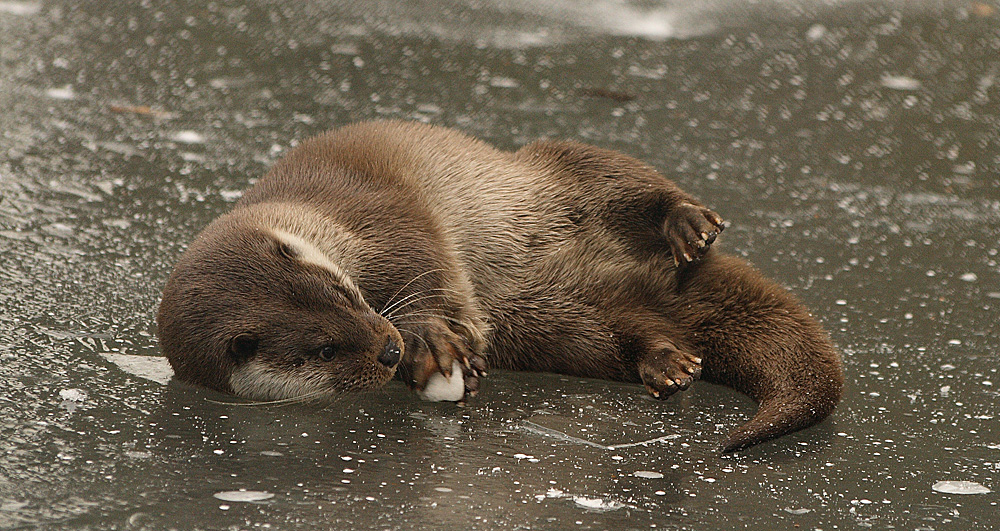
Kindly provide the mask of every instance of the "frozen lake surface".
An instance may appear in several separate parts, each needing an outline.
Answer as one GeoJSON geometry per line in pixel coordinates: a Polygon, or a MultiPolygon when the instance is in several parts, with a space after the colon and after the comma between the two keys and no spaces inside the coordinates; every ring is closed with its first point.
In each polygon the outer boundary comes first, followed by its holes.
{"type": "Polygon", "coordinates": [[[0,4],[0,529],[651,529],[991,529],[1000,497],[1000,12],[993,2],[755,2],[452,0],[347,2],[250,0],[78,2],[2,0],[0,4]],[[400,384],[327,404],[264,407],[168,381],[155,338],[154,315],[162,284],[183,247],[295,142],[339,124],[380,117],[414,119],[458,128],[510,150],[539,137],[570,138],[620,150],[652,163],[732,223],[717,245],[746,258],[801,297],[844,351],[848,381],[845,399],[832,418],[816,427],[726,458],[715,453],[722,436],[753,414],[755,404],[731,390],[703,383],[663,403],[648,398],[641,386],[540,374],[491,372],[481,395],[467,406],[419,401],[400,384]]]}

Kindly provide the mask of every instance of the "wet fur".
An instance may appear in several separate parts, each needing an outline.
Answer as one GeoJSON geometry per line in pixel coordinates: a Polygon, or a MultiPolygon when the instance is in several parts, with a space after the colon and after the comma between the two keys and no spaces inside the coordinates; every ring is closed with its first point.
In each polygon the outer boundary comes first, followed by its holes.
{"type": "MultiPolygon", "coordinates": [[[[683,242],[715,215],[649,166],[619,153],[572,142],[540,141],[509,154],[451,130],[412,123],[376,122],[349,126],[303,142],[247,193],[234,210],[210,226],[183,257],[167,285],[158,320],[164,348],[180,378],[233,393],[232,374],[247,361],[235,360],[220,345],[242,330],[252,328],[264,335],[270,325],[268,315],[285,309],[258,296],[288,281],[288,271],[278,271],[229,243],[256,231],[287,233],[323,252],[373,311],[397,305],[390,329],[373,320],[377,339],[398,328],[405,346],[400,372],[413,384],[453,359],[468,360],[486,352],[490,366],[503,369],[541,371],[643,383],[656,396],[665,397],[698,377],[733,387],[761,403],[757,416],[729,436],[722,449],[731,452],[813,424],[830,414],[840,397],[843,379],[840,357],[818,324],[795,298],[737,258],[718,253],[708,245],[715,235],[693,247],[683,242]],[[213,307],[220,315],[209,316],[191,301],[211,282],[223,282],[228,293],[247,273],[214,275],[198,270],[198,263],[231,254],[252,268],[258,287],[240,287],[238,296],[258,297],[256,313],[213,307]],[[194,352],[206,341],[217,345],[210,354],[194,352]],[[209,331],[197,329],[206,318],[213,321],[209,331]]],[[[352,365],[352,386],[380,385],[385,375],[365,380],[365,362],[352,365]]],[[[479,385],[475,371],[466,375],[467,387],[479,385]]],[[[292,330],[281,348],[296,348],[292,330]]]]}

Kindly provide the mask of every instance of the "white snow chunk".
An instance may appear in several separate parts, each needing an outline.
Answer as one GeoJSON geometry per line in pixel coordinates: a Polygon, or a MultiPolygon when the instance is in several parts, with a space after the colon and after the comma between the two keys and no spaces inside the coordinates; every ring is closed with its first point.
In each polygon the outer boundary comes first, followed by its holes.
{"type": "Polygon", "coordinates": [[[78,402],[82,402],[86,401],[87,393],[80,389],[72,388],[61,390],[59,393],[60,398],[67,401],[78,402]]]}
{"type": "Polygon", "coordinates": [[[572,501],[579,506],[590,511],[599,512],[606,512],[619,509],[625,506],[624,504],[616,501],[603,498],[593,498],[582,496],[573,496],[572,501]]]}
{"type": "Polygon", "coordinates": [[[966,273],[960,276],[960,280],[967,282],[974,282],[978,279],[977,274],[969,272],[971,273],[966,273]]]}
{"type": "Polygon", "coordinates": [[[125,454],[128,457],[134,459],[147,459],[151,458],[153,454],[147,451],[126,451],[125,454]]]}
{"type": "Polygon", "coordinates": [[[41,2],[0,1],[0,13],[4,13],[14,15],[26,16],[31,15],[35,15],[41,12],[41,2]]]}
{"type": "Polygon", "coordinates": [[[787,507],[783,509],[788,513],[795,515],[801,515],[806,514],[812,512],[812,509],[804,508],[796,508],[787,507]]]}
{"type": "Polygon", "coordinates": [[[170,137],[173,141],[189,144],[198,144],[205,143],[205,137],[201,134],[192,130],[182,130],[173,133],[170,137]]]}
{"type": "Polygon", "coordinates": [[[644,470],[640,471],[637,471],[632,474],[633,476],[646,479],[660,479],[664,478],[664,474],[654,471],[649,471],[644,470]]]}
{"type": "Polygon", "coordinates": [[[905,76],[883,75],[881,78],[881,83],[884,87],[895,90],[908,91],[916,90],[922,87],[922,83],[918,80],[910,77],[905,76]]]}
{"type": "Polygon", "coordinates": [[[970,175],[976,172],[976,166],[975,162],[970,161],[963,164],[957,164],[953,165],[952,170],[955,173],[962,175],[970,175]]]}
{"type": "Polygon", "coordinates": [[[255,502],[267,500],[273,498],[275,494],[265,491],[258,491],[239,490],[235,491],[223,491],[213,494],[213,497],[223,501],[234,502],[255,502]]]}
{"type": "Polygon", "coordinates": [[[232,202],[236,201],[241,198],[243,194],[243,190],[220,190],[219,194],[222,199],[228,202],[232,202]]]}
{"type": "Polygon", "coordinates": [[[820,24],[814,24],[806,31],[805,35],[806,39],[811,42],[815,42],[823,38],[827,34],[828,30],[824,25],[820,24]]]}
{"type": "Polygon", "coordinates": [[[520,86],[520,83],[516,79],[500,76],[494,76],[490,81],[490,85],[494,87],[503,88],[516,88],[520,86]]]}
{"type": "Polygon", "coordinates": [[[118,366],[121,370],[132,375],[161,384],[166,385],[174,373],[165,357],[121,354],[115,353],[101,353],[101,356],[110,362],[118,366]]]}
{"type": "Polygon", "coordinates": [[[452,376],[448,378],[438,372],[431,375],[424,389],[418,393],[421,398],[428,401],[457,401],[461,400],[465,393],[464,378],[462,368],[458,361],[454,361],[452,367],[452,376]]]}
{"type": "Polygon", "coordinates": [[[990,489],[976,482],[964,481],[939,481],[931,487],[935,491],[950,494],[982,494],[991,493],[990,489]]]}
{"type": "Polygon", "coordinates": [[[67,85],[57,88],[51,88],[46,90],[46,95],[52,99],[61,100],[73,100],[75,97],[75,93],[71,85],[67,85]]]}

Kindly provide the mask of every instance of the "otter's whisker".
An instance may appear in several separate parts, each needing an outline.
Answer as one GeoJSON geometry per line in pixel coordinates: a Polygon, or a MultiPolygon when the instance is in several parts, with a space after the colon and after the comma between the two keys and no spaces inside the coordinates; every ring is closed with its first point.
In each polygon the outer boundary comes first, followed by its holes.
{"type": "Polygon", "coordinates": [[[385,315],[386,318],[390,320],[394,314],[404,308],[416,303],[422,302],[422,301],[434,298],[440,298],[447,300],[448,295],[444,294],[432,294],[419,297],[397,307],[393,310],[385,315]]]}
{"type": "Polygon", "coordinates": [[[429,345],[424,338],[420,335],[412,331],[403,329],[397,329],[401,332],[404,332],[410,334],[414,336],[421,341],[428,350],[430,349],[429,345]]]}
{"type": "Polygon", "coordinates": [[[318,390],[301,395],[280,399],[268,401],[257,401],[253,400],[248,402],[230,402],[218,401],[206,398],[207,402],[220,405],[253,407],[264,406],[280,406],[307,402],[313,399],[329,395],[330,391],[324,390],[318,390]]]}
{"type": "MultiPolygon", "coordinates": [[[[431,292],[444,292],[462,295],[461,292],[446,288],[430,288],[430,289],[419,291],[409,295],[401,299],[392,305],[385,308],[379,313],[387,317],[399,309],[413,303],[414,301],[398,306],[411,298],[431,292]]],[[[437,297],[446,297],[442,294],[436,294],[434,295],[429,295],[428,297],[436,296],[437,297]]]]}
{"type": "MultiPolygon", "coordinates": [[[[394,298],[400,294],[403,290],[415,281],[424,276],[432,273],[446,271],[443,267],[429,270],[417,275],[412,279],[406,283],[400,288],[390,297],[386,303],[386,307],[392,302],[394,298]]],[[[384,307],[383,310],[378,313],[382,314],[387,310],[384,307]]]]}
{"type": "MultiPolygon", "coordinates": [[[[361,393],[356,393],[340,392],[332,396],[331,395],[327,405],[320,409],[323,411],[327,411],[330,407],[337,406],[344,406],[346,401],[353,398],[352,402],[357,402],[358,398],[360,398],[361,393]]],[[[350,406],[350,403],[346,404],[350,406]]]]}
{"type": "Polygon", "coordinates": [[[413,312],[407,313],[396,317],[391,322],[395,325],[417,322],[413,319],[405,320],[404,319],[412,317],[428,317],[439,318],[456,324],[465,327],[466,323],[454,318],[435,313],[417,310],[413,312]]]}

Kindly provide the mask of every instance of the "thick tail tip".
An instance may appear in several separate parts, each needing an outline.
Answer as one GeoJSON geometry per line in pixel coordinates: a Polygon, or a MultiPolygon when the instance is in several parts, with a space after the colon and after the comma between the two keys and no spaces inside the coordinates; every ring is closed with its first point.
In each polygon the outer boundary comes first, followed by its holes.
{"type": "Polygon", "coordinates": [[[803,395],[776,397],[762,401],[756,414],[751,420],[729,434],[719,449],[724,454],[729,454],[813,425],[823,420],[831,414],[840,398],[840,385],[826,393],[815,393],[803,395]]]}
{"type": "Polygon", "coordinates": [[[761,428],[753,425],[753,422],[749,422],[740,428],[730,433],[725,440],[720,446],[719,451],[723,454],[729,454],[746,449],[771,439],[778,437],[785,432],[775,434],[769,433],[770,430],[761,428]]]}

